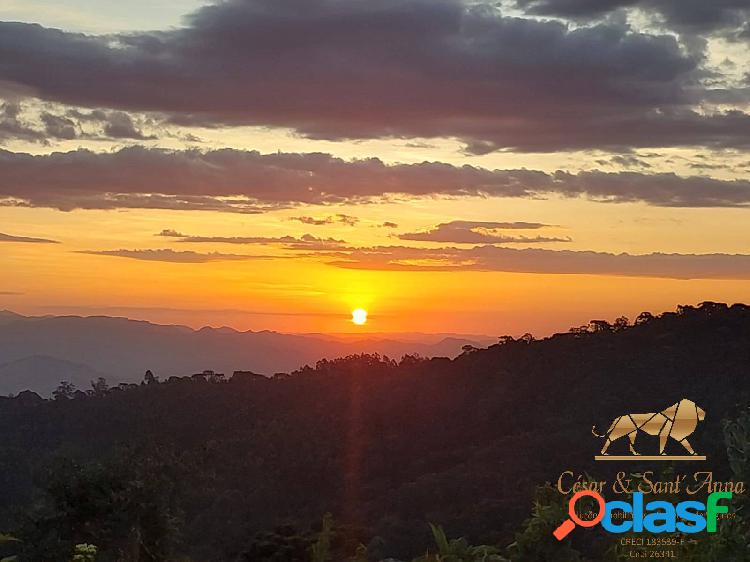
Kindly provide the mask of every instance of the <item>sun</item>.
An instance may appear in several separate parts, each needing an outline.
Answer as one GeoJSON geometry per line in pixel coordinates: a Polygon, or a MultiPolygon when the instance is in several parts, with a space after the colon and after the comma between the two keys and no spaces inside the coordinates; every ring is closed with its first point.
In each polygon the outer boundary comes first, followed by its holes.
{"type": "Polygon", "coordinates": [[[364,309],[358,308],[352,311],[352,322],[357,325],[364,325],[367,321],[368,312],[364,309]]]}

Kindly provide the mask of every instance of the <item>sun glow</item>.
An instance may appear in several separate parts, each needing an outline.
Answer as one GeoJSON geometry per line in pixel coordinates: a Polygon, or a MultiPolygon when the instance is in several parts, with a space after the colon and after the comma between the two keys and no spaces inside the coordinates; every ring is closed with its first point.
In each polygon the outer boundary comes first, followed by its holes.
{"type": "Polygon", "coordinates": [[[358,308],[352,311],[352,322],[357,325],[363,325],[366,323],[368,314],[366,310],[361,308],[358,308]]]}

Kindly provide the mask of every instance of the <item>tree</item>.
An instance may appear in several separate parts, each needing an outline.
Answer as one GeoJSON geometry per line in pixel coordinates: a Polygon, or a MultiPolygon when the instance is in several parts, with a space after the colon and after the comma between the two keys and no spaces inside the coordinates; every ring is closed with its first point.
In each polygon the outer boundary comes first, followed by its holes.
{"type": "Polygon", "coordinates": [[[655,316],[651,312],[645,311],[639,314],[635,321],[635,325],[642,325],[654,320],[655,316]]]}
{"type": "Polygon", "coordinates": [[[92,392],[94,396],[102,396],[106,395],[109,390],[108,383],[104,377],[98,377],[95,381],[91,381],[92,392]]]}
{"type": "Polygon", "coordinates": [[[629,319],[624,316],[619,316],[615,321],[612,327],[615,332],[618,332],[627,329],[629,326],[629,319]]]}
{"type": "Polygon", "coordinates": [[[53,392],[53,397],[55,400],[72,399],[74,396],[76,389],[75,385],[67,381],[61,381],[57,388],[53,392]]]}
{"type": "Polygon", "coordinates": [[[19,561],[70,562],[72,556],[74,560],[89,561],[93,555],[91,545],[96,545],[96,562],[111,562],[123,560],[137,560],[141,562],[165,562],[172,559],[178,536],[181,512],[176,502],[176,487],[187,477],[177,472],[183,463],[162,450],[141,450],[128,449],[116,451],[111,457],[89,464],[80,464],[68,458],[59,458],[37,476],[42,493],[39,500],[26,511],[23,524],[16,534],[22,539],[19,561]]]}
{"type": "Polygon", "coordinates": [[[144,376],[144,383],[148,385],[155,384],[157,384],[159,381],[158,377],[154,375],[152,371],[151,370],[147,370],[144,376]]]}

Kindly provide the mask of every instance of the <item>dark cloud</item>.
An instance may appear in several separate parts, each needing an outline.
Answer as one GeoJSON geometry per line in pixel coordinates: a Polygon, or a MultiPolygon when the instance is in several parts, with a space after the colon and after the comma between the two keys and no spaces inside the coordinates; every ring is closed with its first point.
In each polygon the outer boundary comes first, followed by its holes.
{"type": "Polygon", "coordinates": [[[506,222],[465,221],[458,220],[446,223],[442,223],[429,230],[422,232],[406,233],[398,235],[400,240],[441,242],[467,244],[494,244],[571,242],[570,238],[542,236],[510,236],[497,231],[504,230],[535,230],[544,228],[548,226],[540,223],[506,222]]]}
{"type": "Polygon", "coordinates": [[[72,119],[47,112],[41,113],[41,120],[44,126],[47,137],[70,140],[78,137],[78,126],[72,119]]]}
{"type": "Polygon", "coordinates": [[[104,133],[107,137],[121,139],[131,139],[142,140],[155,139],[156,135],[145,135],[135,124],[133,120],[127,113],[121,112],[111,112],[104,117],[104,133]]]}
{"type": "Polygon", "coordinates": [[[0,140],[18,139],[35,142],[45,142],[46,138],[44,133],[36,129],[21,118],[22,108],[21,103],[8,101],[0,103],[0,140]]]}
{"type": "Polygon", "coordinates": [[[153,261],[177,263],[202,263],[218,261],[230,261],[260,259],[267,259],[263,256],[252,256],[220,253],[216,252],[206,253],[201,253],[190,251],[177,251],[170,249],[137,249],[133,250],[119,249],[120,250],[84,251],[79,251],[77,253],[128,258],[147,261],[153,261]]]}
{"type": "MultiPolygon", "coordinates": [[[[0,101],[0,140],[5,139],[22,140],[47,144],[52,139],[72,140],[78,138],[93,140],[117,139],[150,140],[157,139],[156,135],[148,135],[144,133],[140,124],[129,114],[121,111],[110,111],[100,110],[84,111],[73,109],[61,113],[51,104],[44,104],[44,109],[37,115],[32,111],[28,111],[28,105],[17,101],[0,101]]],[[[185,140],[195,140],[188,135],[185,140]]]]}
{"type": "Polygon", "coordinates": [[[389,221],[386,221],[377,226],[384,228],[398,228],[399,225],[397,223],[389,221]]]}
{"type": "Polygon", "coordinates": [[[187,27],[162,32],[91,36],[20,23],[0,23],[0,79],[32,90],[43,99],[93,108],[102,107],[167,115],[174,123],[216,126],[224,124],[291,127],[305,136],[332,139],[390,137],[455,137],[463,140],[471,151],[479,153],[500,149],[547,151],[566,149],[696,145],[748,146],[750,117],[740,111],[712,114],[692,109],[707,95],[700,87],[702,56],[686,54],[674,36],[637,33],[621,23],[612,22],[586,27],[569,27],[562,23],[502,16],[496,9],[453,0],[231,0],[201,8],[189,18],[187,27]]]}
{"type": "Polygon", "coordinates": [[[359,202],[396,194],[418,197],[448,196],[517,197],[536,198],[554,194],[570,197],[584,197],[603,202],[627,202],[640,201],[659,206],[712,207],[741,207],[750,205],[750,182],[746,180],[726,181],[701,176],[683,177],[670,173],[617,172],[586,171],[575,174],[562,171],[551,173],[529,170],[495,170],[433,162],[388,165],[375,158],[349,161],[319,153],[261,153],[228,149],[204,152],[196,150],[175,151],[129,147],[114,152],[96,153],[85,150],[38,155],[0,151],[0,205],[50,207],[65,210],[78,209],[152,208],[184,210],[212,210],[247,213],[256,213],[303,204],[322,204],[359,202]]]}
{"type": "Polygon", "coordinates": [[[636,156],[627,154],[621,155],[616,155],[610,158],[612,163],[626,168],[651,168],[652,166],[646,161],[636,156]]]}
{"type": "Polygon", "coordinates": [[[355,226],[360,220],[356,217],[344,214],[338,214],[320,218],[307,216],[291,217],[289,220],[300,222],[304,224],[318,226],[334,224],[343,224],[349,226],[355,226]]]}
{"type": "Polygon", "coordinates": [[[177,238],[179,242],[192,243],[220,243],[244,245],[280,245],[287,249],[315,249],[322,250],[334,248],[340,248],[347,243],[343,240],[331,238],[321,238],[306,234],[300,237],[288,236],[273,237],[261,236],[252,236],[246,237],[236,236],[232,237],[220,236],[197,236],[184,234],[171,229],[166,229],[159,233],[159,236],[177,238]]]}
{"type": "Polygon", "coordinates": [[[750,14],[750,6],[746,0],[516,0],[517,4],[531,14],[563,17],[581,20],[597,18],[619,9],[637,7],[649,14],[655,14],[658,21],[667,27],[682,33],[705,34],[717,33],[730,35],[742,28],[750,14]]]}
{"type": "Polygon", "coordinates": [[[16,236],[3,233],[0,233],[0,242],[8,242],[31,243],[60,243],[56,241],[48,239],[31,237],[21,236],[16,236]]]}
{"type": "Polygon", "coordinates": [[[380,270],[435,271],[489,271],[552,274],[579,274],[648,277],[679,279],[750,279],[750,255],[708,254],[670,254],[656,253],[640,255],[605,253],[601,252],[535,249],[515,249],[485,245],[468,249],[450,248],[427,249],[423,248],[395,247],[353,248],[347,251],[328,255],[330,265],[346,268],[380,270]]]}

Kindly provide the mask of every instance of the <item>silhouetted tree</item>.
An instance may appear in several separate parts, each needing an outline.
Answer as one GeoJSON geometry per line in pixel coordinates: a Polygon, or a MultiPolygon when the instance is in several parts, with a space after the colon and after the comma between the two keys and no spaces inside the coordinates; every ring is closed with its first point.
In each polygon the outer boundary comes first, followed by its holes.
{"type": "Polygon", "coordinates": [[[67,381],[61,381],[57,388],[53,392],[53,398],[56,400],[69,399],[73,399],[76,389],[75,385],[67,381]]]}
{"type": "Polygon", "coordinates": [[[102,396],[106,395],[109,390],[109,385],[104,377],[98,377],[95,381],[91,381],[92,393],[95,396],[102,396]]]}
{"type": "Polygon", "coordinates": [[[159,381],[158,377],[154,375],[152,371],[151,370],[147,370],[144,376],[144,380],[143,382],[148,385],[155,384],[157,384],[159,381]]]}
{"type": "Polygon", "coordinates": [[[629,326],[629,320],[626,316],[622,316],[617,318],[612,326],[613,330],[617,332],[627,329],[629,326]]]}
{"type": "Polygon", "coordinates": [[[635,321],[635,325],[642,325],[648,323],[656,317],[650,312],[644,311],[639,314],[635,321]]]}

